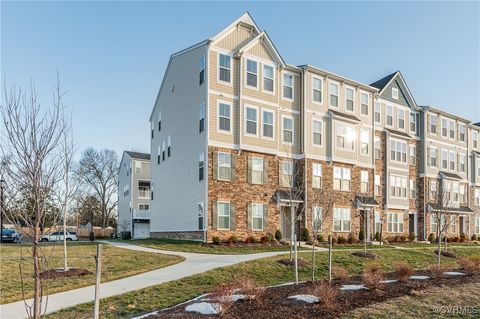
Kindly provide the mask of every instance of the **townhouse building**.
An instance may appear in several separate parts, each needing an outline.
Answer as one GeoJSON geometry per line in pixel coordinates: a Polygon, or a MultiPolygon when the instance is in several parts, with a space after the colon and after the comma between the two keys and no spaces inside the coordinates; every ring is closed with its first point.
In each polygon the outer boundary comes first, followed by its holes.
{"type": "MultiPolygon", "coordinates": [[[[151,214],[150,235],[159,238],[184,238],[210,241],[214,235],[226,240],[231,234],[241,238],[252,235],[258,238],[281,229],[284,239],[290,239],[294,228],[298,234],[303,227],[311,229],[321,221],[321,233],[337,236],[357,236],[365,228],[368,239],[381,231],[384,236],[413,233],[420,239],[432,230],[427,217],[422,189],[428,178],[439,178],[440,172],[427,170],[424,147],[428,138],[436,145],[443,143],[440,135],[438,141],[426,133],[426,117],[433,109],[417,105],[400,72],[396,72],[369,85],[308,65],[294,66],[286,63],[265,31],[260,30],[249,14],[245,13],[219,33],[171,56],[150,117],[151,129],[151,214]],[[332,199],[333,206],[329,215],[323,210],[326,198],[332,199]]],[[[467,175],[457,174],[468,181],[469,164],[474,161],[480,168],[480,149],[465,145],[462,154],[457,146],[456,155],[467,154],[464,162],[467,175]]],[[[480,127],[455,118],[456,124],[465,123],[464,137],[479,131],[480,127]]],[[[470,183],[480,186],[480,176],[470,183]]]]}
{"type": "Polygon", "coordinates": [[[150,237],[150,154],[128,151],[124,151],[120,164],[118,174],[118,232],[126,231],[131,233],[132,238],[146,238],[150,237]]]}

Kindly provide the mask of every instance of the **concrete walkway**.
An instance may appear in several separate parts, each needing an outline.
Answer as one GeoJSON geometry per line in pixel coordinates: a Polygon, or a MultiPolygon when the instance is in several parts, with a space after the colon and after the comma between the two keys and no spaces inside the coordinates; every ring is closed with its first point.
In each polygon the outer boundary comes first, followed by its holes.
{"type": "MultiPolygon", "coordinates": [[[[122,294],[179,279],[211,270],[220,267],[228,266],[256,259],[274,256],[287,253],[286,251],[265,252],[261,253],[240,255],[227,255],[207,254],[180,252],[161,250],[120,242],[103,242],[114,246],[126,249],[138,251],[183,256],[185,260],[177,264],[125,278],[103,283],[100,288],[100,298],[105,298],[122,294]]],[[[48,303],[46,313],[51,313],[66,308],[93,301],[95,285],[90,286],[63,292],[53,294],[48,297],[48,303]]],[[[0,305],[0,318],[17,319],[21,319],[26,317],[25,307],[23,301],[0,305]]],[[[26,304],[32,304],[33,300],[29,299],[26,304]]]]}

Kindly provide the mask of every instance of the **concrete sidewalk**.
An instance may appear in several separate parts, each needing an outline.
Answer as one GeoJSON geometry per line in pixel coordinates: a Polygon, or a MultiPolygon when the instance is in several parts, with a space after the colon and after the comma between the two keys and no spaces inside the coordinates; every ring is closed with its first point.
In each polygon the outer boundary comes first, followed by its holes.
{"type": "MultiPolygon", "coordinates": [[[[110,297],[179,279],[211,270],[215,268],[232,265],[256,259],[284,254],[289,252],[284,251],[266,252],[262,253],[239,255],[223,255],[180,252],[161,250],[120,242],[103,242],[114,246],[126,249],[138,251],[183,256],[185,260],[177,264],[133,276],[104,283],[100,285],[100,298],[110,297]]],[[[54,294],[48,297],[47,313],[51,313],[66,308],[93,301],[95,285],[54,294]]],[[[0,305],[0,318],[17,319],[21,319],[26,317],[25,307],[23,301],[0,305]]],[[[26,302],[30,304],[34,301],[30,299],[26,302]]]]}

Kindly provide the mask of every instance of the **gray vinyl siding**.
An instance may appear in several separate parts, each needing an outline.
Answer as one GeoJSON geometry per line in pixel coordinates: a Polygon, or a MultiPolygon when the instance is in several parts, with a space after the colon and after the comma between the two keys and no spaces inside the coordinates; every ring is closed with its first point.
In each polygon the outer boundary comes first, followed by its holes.
{"type": "Polygon", "coordinates": [[[118,175],[118,223],[119,227],[116,228],[118,232],[125,231],[132,231],[131,218],[130,205],[132,192],[131,187],[132,181],[131,174],[129,173],[131,161],[130,157],[124,153],[120,165],[118,175]],[[129,193],[124,196],[124,188],[127,184],[129,188],[129,193]],[[128,224],[125,230],[120,226],[124,225],[124,222],[128,224]]]}
{"type": "Polygon", "coordinates": [[[388,101],[394,103],[402,105],[407,107],[410,108],[412,107],[406,97],[408,93],[407,94],[407,90],[396,78],[385,88],[380,96],[380,98],[388,101]],[[392,98],[392,88],[397,88],[399,92],[398,97],[398,99],[396,99],[392,98]]]}
{"type": "MultiPolygon", "coordinates": [[[[204,84],[199,85],[199,62],[202,55],[206,53],[206,46],[201,46],[171,58],[168,68],[164,76],[164,80],[151,116],[151,120],[154,124],[154,137],[151,141],[151,156],[152,160],[151,177],[154,195],[151,204],[151,217],[150,232],[180,231],[198,231],[198,204],[206,201],[206,195],[207,149],[208,117],[205,118],[205,130],[199,134],[199,107],[204,102],[207,106],[206,96],[208,81],[206,75],[204,84]],[[172,140],[171,157],[165,156],[165,160],[157,163],[158,146],[167,141],[169,134],[172,140]],[[205,154],[204,181],[198,181],[198,159],[201,152],[205,154]],[[161,109],[162,125],[161,131],[158,130],[158,114],[161,109]]],[[[208,63],[205,70],[205,75],[208,74],[208,63]]],[[[204,60],[209,61],[206,55],[204,60]]],[[[205,113],[208,114],[208,106],[205,113]]]]}

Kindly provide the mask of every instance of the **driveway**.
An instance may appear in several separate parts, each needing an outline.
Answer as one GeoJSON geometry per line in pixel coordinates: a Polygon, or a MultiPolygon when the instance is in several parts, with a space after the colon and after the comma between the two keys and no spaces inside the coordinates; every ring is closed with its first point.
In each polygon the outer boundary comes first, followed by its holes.
{"type": "MultiPolygon", "coordinates": [[[[166,254],[182,256],[185,260],[177,264],[125,278],[104,283],[100,285],[100,298],[105,298],[118,295],[171,281],[178,280],[182,278],[201,273],[217,268],[228,266],[252,260],[284,254],[287,252],[283,251],[267,252],[253,254],[237,255],[228,255],[206,254],[182,252],[168,251],[151,248],[120,242],[104,242],[102,243],[125,249],[154,253],[166,254]]],[[[95,285],[58,293],[48,296],[48,302],[46,313],[51,313],[66,308],[94,301],[94,295],[95,285]]],[[[23,301],[19,301],[13,303],[0,305],[0,318],[21,319],[26,317],[25,306],[23,301]]],[[[26,302],[30,304],[34,301],[30,299],[26,302]]]]}

